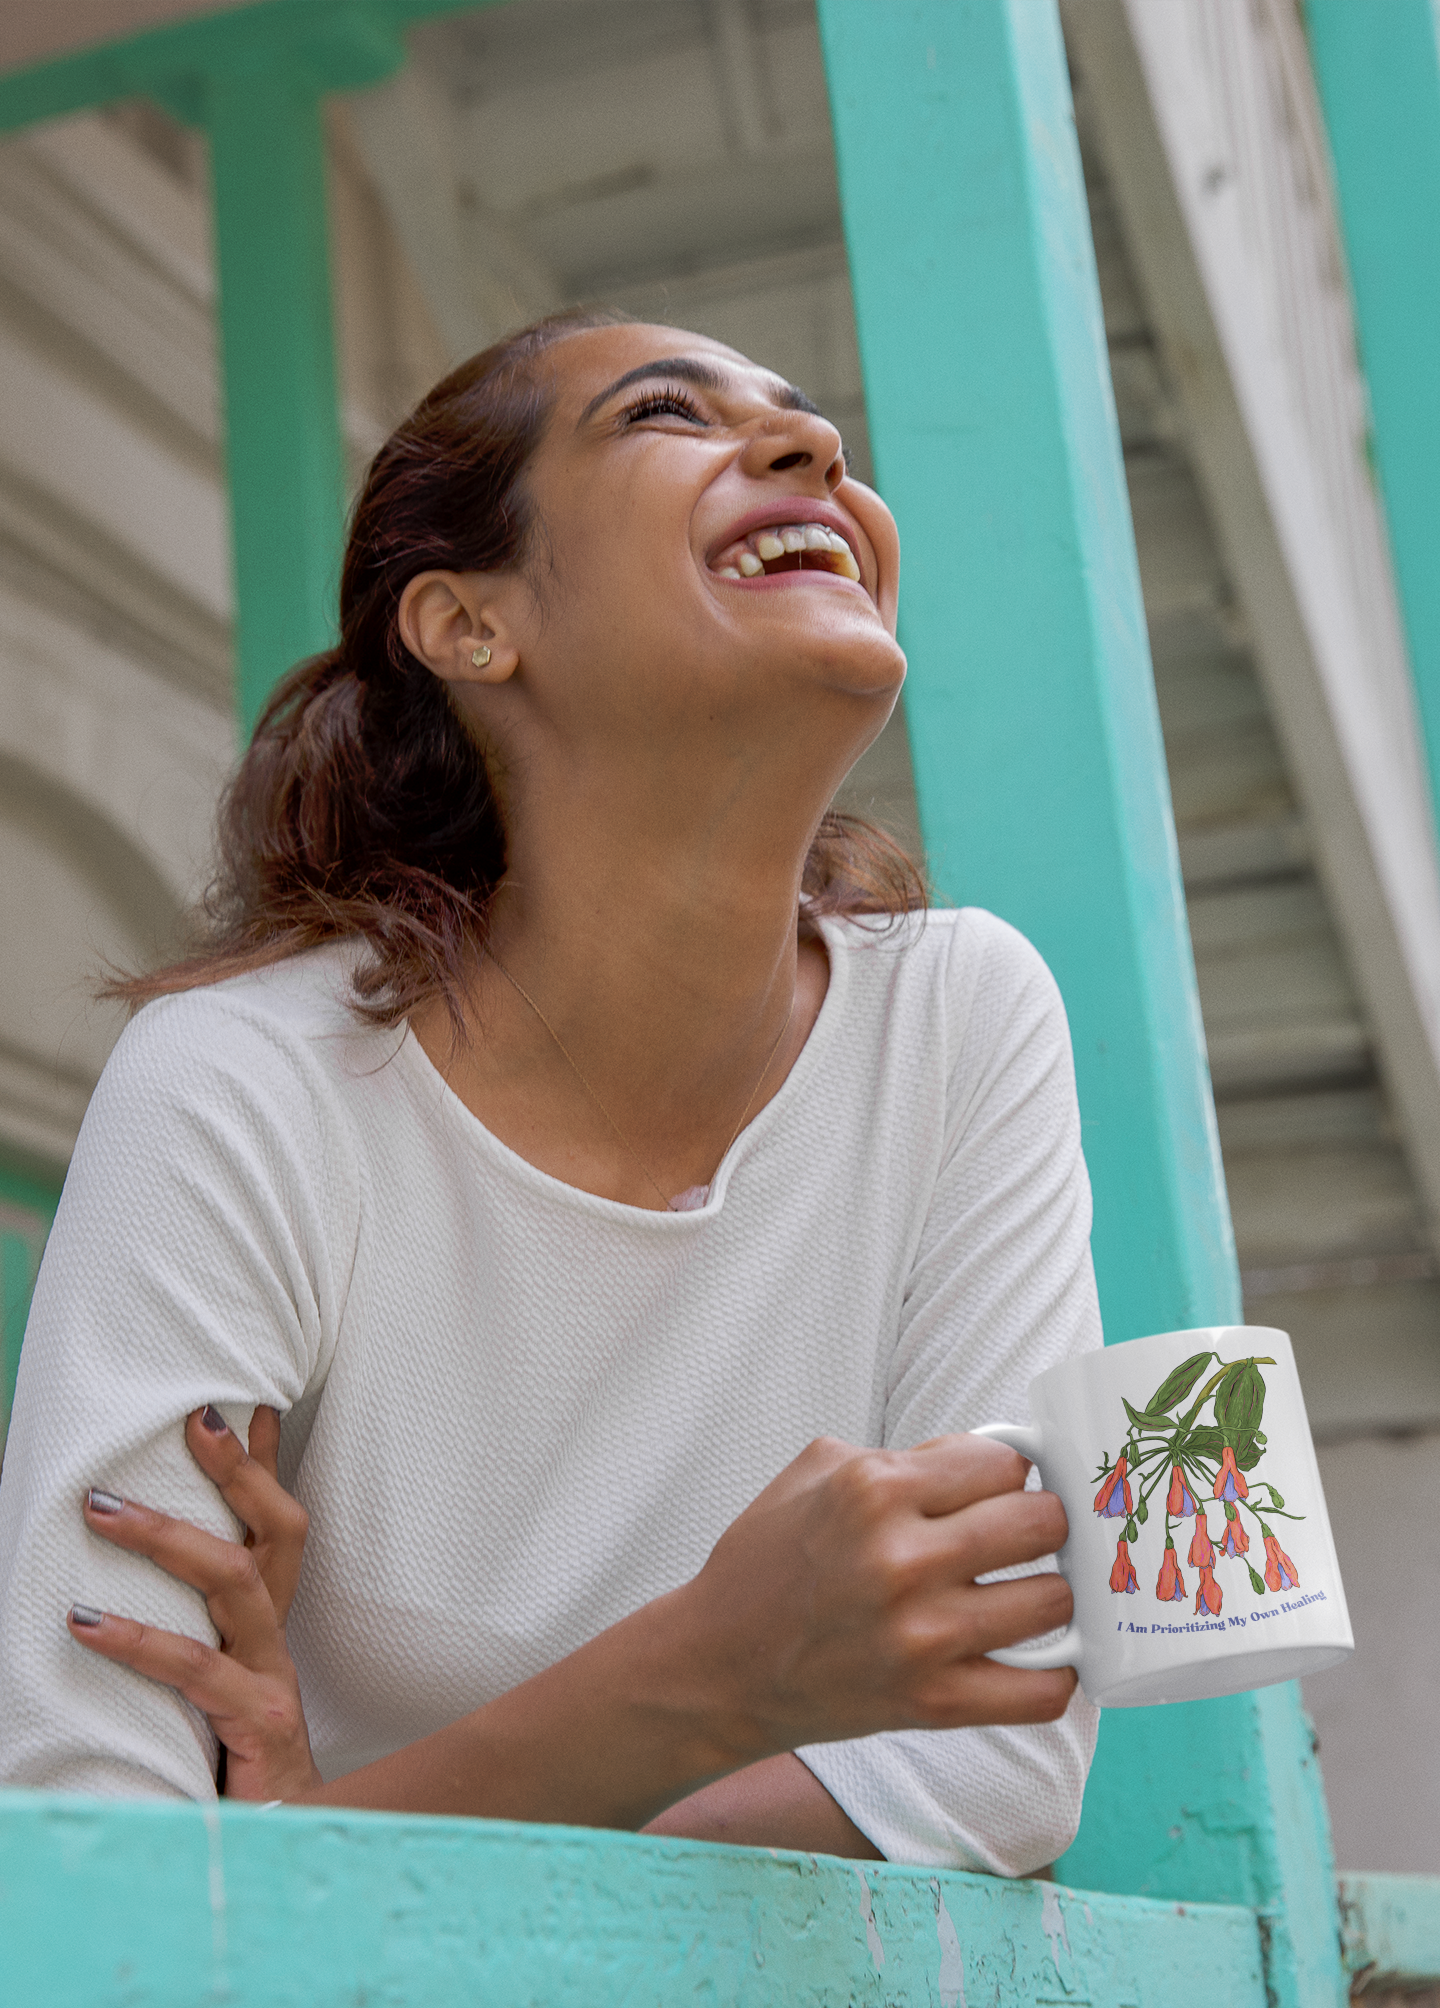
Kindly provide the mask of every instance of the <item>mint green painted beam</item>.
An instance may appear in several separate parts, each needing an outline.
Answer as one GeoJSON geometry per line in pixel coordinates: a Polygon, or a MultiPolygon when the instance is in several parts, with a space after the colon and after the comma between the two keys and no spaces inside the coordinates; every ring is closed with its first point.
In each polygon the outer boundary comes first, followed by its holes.
{"type": "Polygon", "coordinates": [[[219,330],[235,588],[236,701],[243,735],[248,735],[277,679],[296,661],[333,644],[346,487],[333,334],[324,139],[319,93],[285,68],[207,80],[201,97],[210,138],[212,190],[219,283],[219,330]]]}
{"type": "Polygon", "coordinates": [[[1400,1874],[1346,1874],[1339,1887],[1346,1970],[1370,1989],[1411,1989],[1440,1982],[1440,1878],[1400,1874]]]}
{"type": "Polygon", "coordinates": [[[1177,1326],[1239,1320],[1240,1300],[1095,272],[1058,26],[1049,0],[821,0],[820,10],[875,467],[903,534],[902,636],[911,663],[906,698],[923,834],[943,895],[996,909],[1038,944],[1061,982],[1074,1037],[1087,1155],[1096,1191],[1095,1256],[1111,1341],[1177,1326]]]}
{"type": "Polygon", "coordinates": [[[1046,1885],[563,1828],[311,1811],[106,1802],[16,1792],[0,1798],[0,1999],[58,2008],[185,2008],[210,2000],[238,2008],[348,2008],[363,2000],[399,2008],[598,2008],[609,2002],[656,2008],[703,2002],[761,2007],[1013,2008],[1043,2000],[1195,2008],[1265,2008],[1257,1921],[1245,1910],[1077,1894],[1046,1885]]]}
{"type": "Polygon", "coordinates": [[[321,94],[377,81],[404,62],[403,23],[456,10],[458,0],[266,0],[259,4],[178,23],[0,79],[0,129],[134,94],[150,94],[209,132],[219,286],[219,324],[235,597],[236,700],[243,734],[248,734],[278,678],[296,661],[331,644],[346,497],[336,380],[321,94]]]}
{"type": "Polygon", "coordinates": [[[296,661],[333,644],[346,486],[333,336],[324,144],[318,93],[282,70],[219,79],[205,87],[219,281],[219,325],[235,584],[236,699],[243,733],[247,736],[276,681],[296,661]]]}
{"type": "Polygon", "coordinates": [[[410,23],[493,4],[495,0],[259,0],[255,3],[172,23],[119,40],[76,51],[46,63],[0,76],[0,131],[139,95],[155,95],[170,101],[177,89],[198,88],[206,78],[283,64],[321,89],[360,88],[383,77],[398,62],[397,32],[410,23]]]}
{"type": "Polygon", "coordinates": [[[1328,133],[1373,425],[1373,443],[1429,761],[1433,801],[1440,806],[1440,421],[1440,16],[1432,0],[1305,0],[1305,17],[1328,133]]]}
{"type": "Polygon", "coordinates": [[[30,1168],[8,1163],[0,1155],[0,1451],[3,1445],[13,1401],[21,1345],[41,1255],[59,1201],[59,1182],[36,1177],[30,1168]]]}
{"type": "MultiPolygon", "coordinates": [[[[1240,1303],[1061,30],[1052,0],[819,0],[876,475],[900,522],[903,549],[902,634],[911,665],[906,697],[922,825],[943,892],[999,911],[1037,942],[1057,976],[1072,1023],[1086,1152],[1095,1192],[1095,1257],[1108,1338],[1240,1317],[1240,1303]]],[[[1273,2000],[1333,2008],[1344,1996],[1327,1820],[1307,1726],[1292,1688],[1205,1705],[1107,1713],[1079,1840],[1061,1872],[1087,1887],[1249,1904],[1266,1916],[1273,2000]]]]}

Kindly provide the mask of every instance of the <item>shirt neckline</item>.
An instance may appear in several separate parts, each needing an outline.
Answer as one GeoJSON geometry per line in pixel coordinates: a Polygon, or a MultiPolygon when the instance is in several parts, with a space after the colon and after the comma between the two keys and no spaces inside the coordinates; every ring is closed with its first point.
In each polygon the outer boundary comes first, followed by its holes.
{"type": "Polygon", "coordinates": [[[644,1208],[586,1191],[543,1170],[497,1137],[453,1090],[426,1053],[407,1022],[396,1060],[416,1071],[439,1096],[443,1111],[473,1146],[514,1179],[556,1202],[604,1217],[636,1223],[655,1223],[641,1231],[691,1232],[723,1211],[732,1171],[752,1144],[762,1142],[787,1109],[804,1094],[808,1081],[820,1065],[843,1009],[850,974],[844,926],[828,916],[813,922],[826,951],[829,973],[826,991],[806,1041],[778,1091],[736,1136],[713,1174],[705,1206],[685,1212],[644,1208]]]}

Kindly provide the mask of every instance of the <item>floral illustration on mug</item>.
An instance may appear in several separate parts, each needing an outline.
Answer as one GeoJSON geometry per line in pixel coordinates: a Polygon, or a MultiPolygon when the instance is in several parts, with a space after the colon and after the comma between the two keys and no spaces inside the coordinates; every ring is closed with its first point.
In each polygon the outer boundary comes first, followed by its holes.
{"type": "Polygon", "coordinates": [[[1268,1443],[1261,1426],[1266,1392],[1262,1367],[1276,1363],[1270,1357],[1251,1357],[1227,1363],[1210,1351],[1196,1354],[1174,1369],[1143,1407],[1122,1399],[1130,1425],[1114,1463],[1104,1454],[1093,1508],[1100,1518],[1123,1521],[1109,1583],[1116,1594],[1137,1594],[1139,1583],[1131,1552],[1150,1516],[1150,1502],[1163,1492],[1164,1543],[1154,1594],[1163,1603],[1187,1601],[1188,1591],[1175,1539],[1193,1524],[1185,1561],[1198,1574],[1195,1613],[1219,1616],[1224,1596],[1215,1571],[1223,1561],[1243,1561],[1254,1594],[1299,1588],[1300,1574],[1262,1514],[1299,1521],[1272,1483],[1255,1475],[1268,1443]],[[1266,1558],[1263,1578],[1247,1557],[1251,1542],[1243,1521],[1246,1514],[1256,1523],[1266,1558]],[[1183,1415],[1178,1413],[1212,1363],[1218,1365],[1183,1415]],[[1225,1518],[1213,1535],[1208,1515],[1219,1504],[1225,1518]],[[1203,1419],[1207,1403],[1212,1404],[1210,1420],[1203,1419]]]}

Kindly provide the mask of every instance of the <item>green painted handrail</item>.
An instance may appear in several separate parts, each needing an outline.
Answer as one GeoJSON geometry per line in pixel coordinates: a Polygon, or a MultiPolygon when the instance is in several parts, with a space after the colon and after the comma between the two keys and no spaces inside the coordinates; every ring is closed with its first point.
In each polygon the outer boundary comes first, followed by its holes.
{"type": "Polygon", "coordinates": [[[1369,1988],[1411,1989],[1440,1981],[1440,1878],[1410,1874],[1345,1874],[1338,1885],[1346,1972],[1369,1988]]]}
{"type": "Polygon", "coordinates": [[[563,1828],[316,1811],[107,1802],[17,1792],[0,1796],[0,1999],[50,2008],[191,2008],[211,2000],[235,2008],[464,2008],[676,2007],[681,2003],[900,2008],[1011,2008],[1046,2000],[1135,2008],[1264,2008],[1265,1990],[1257,1920],[1247,1910],[1087,1895],[1042,1884],[563,1828]]]}

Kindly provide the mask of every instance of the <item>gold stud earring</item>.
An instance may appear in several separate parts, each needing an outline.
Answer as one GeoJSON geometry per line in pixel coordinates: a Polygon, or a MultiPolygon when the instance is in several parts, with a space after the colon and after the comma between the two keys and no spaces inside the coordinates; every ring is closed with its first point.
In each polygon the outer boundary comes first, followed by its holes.
{"type": "Polygon", "coordinates": [[[470,658],[473,665],[478,668],[482,668],[488,665],[491,659],[491,648],[487,645],[482,645],[481,647],[473,651],[470,658]]]}

